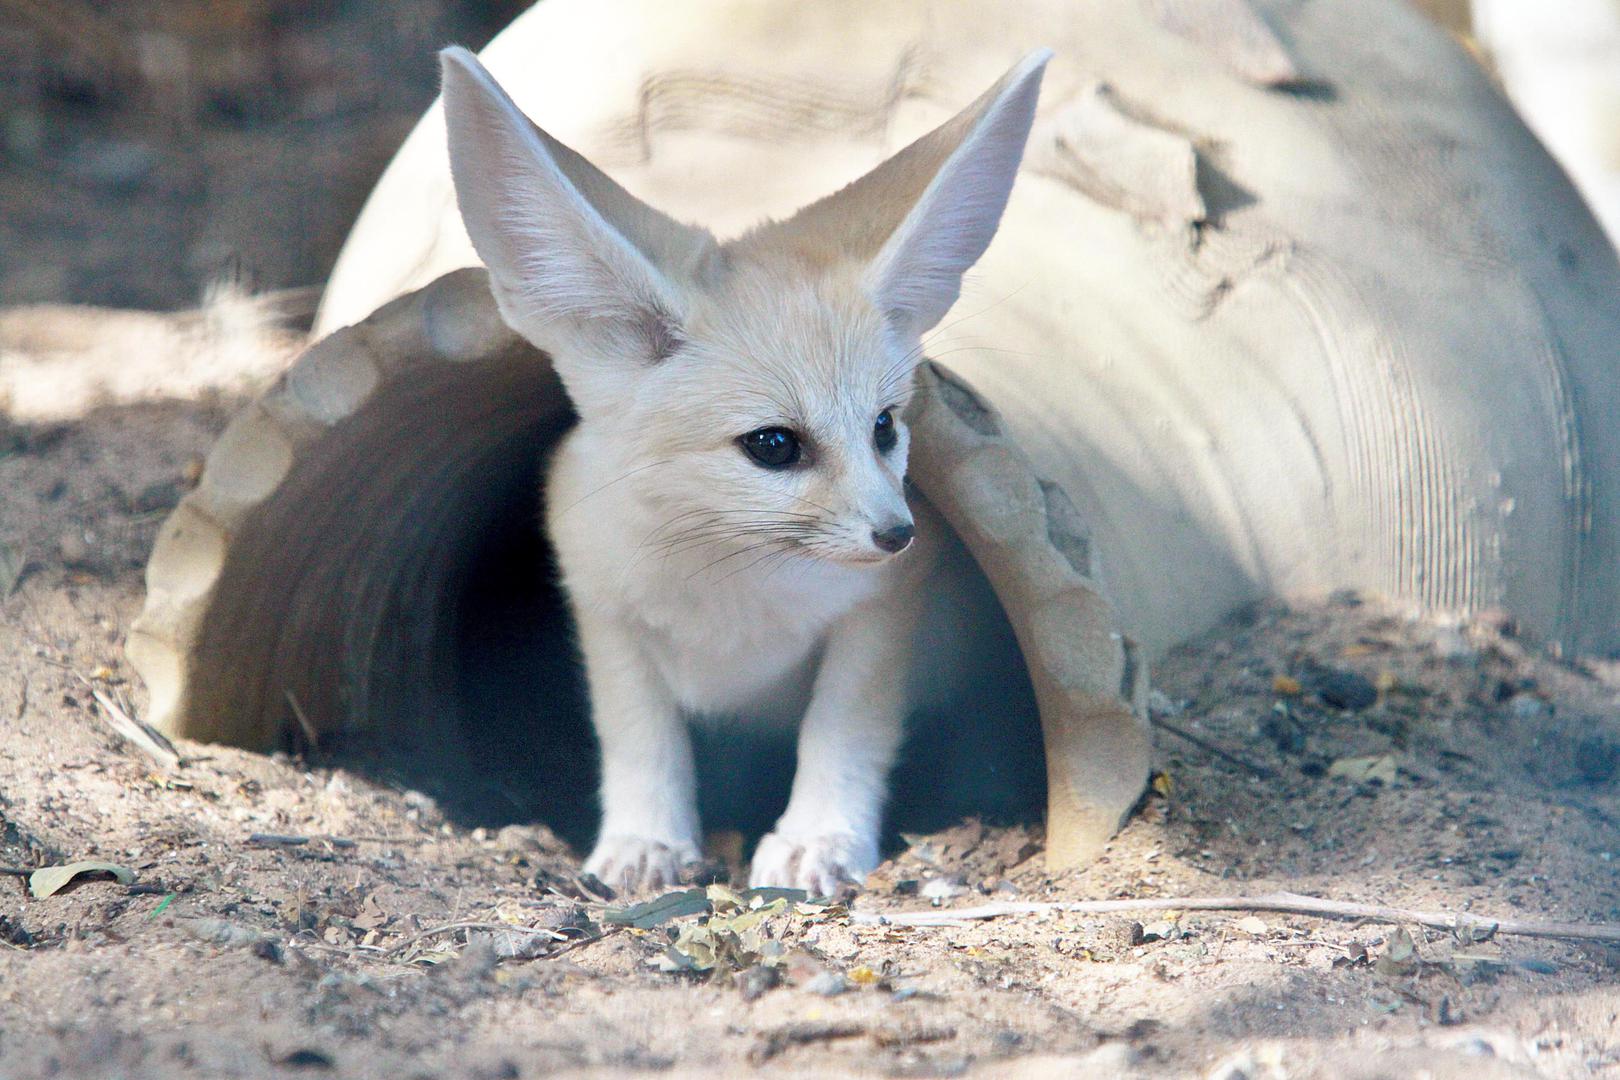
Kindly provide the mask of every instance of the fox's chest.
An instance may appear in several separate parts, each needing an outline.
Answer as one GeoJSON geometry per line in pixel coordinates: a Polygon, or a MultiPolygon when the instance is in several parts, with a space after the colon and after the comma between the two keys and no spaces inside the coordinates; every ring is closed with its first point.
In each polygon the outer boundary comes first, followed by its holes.
{"type": "Polygon", "coordinates": [[[816,567],[789,567],[769,576],[738,574],[734,580],[705,582],[676,573],[644,581],[625,611],[648,655],[684,709],[699,714],[791,721],[802,715],[827,634],[834,623],[869,594],[870,586],[861,581],[831,580],[816,567]],[[816,573],[816,582],[775,580],[798,569],[800,578],[816,573]]]}

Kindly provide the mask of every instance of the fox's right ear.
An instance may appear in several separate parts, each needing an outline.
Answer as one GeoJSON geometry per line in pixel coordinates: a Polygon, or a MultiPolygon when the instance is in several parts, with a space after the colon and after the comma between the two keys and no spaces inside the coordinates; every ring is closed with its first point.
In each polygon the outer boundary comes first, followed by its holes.
{"type": "Polygon", "coordinates": [[[490,271],[493,292],[505,322],[550,354],[581,413],[620,401],[638,370],[665,358],[679,344],[685,307],[681,278],[692,271],[715,246],[710,234],[675,222],[630,195],[579,155],[532,124],[476,58],[463,48],[448,48],[440,53],[451,170],[461,215],[476,252],[490,271]]]}
{"type": "Polygon", "coordinates": [[[835,249],[845,257],[866,265],[862,283],[896,330],[913,339],[934,326],[958,299],[963,275],[985,251],[995,233],[1013,187],[1034,116],[1043,72],[1052,54],[1044,49],[1029,54],[967,108],[843,189],[799,211],[789,220],[764,226],[747,239],[756,246],[801,245],[820,251],[835,249]]]}

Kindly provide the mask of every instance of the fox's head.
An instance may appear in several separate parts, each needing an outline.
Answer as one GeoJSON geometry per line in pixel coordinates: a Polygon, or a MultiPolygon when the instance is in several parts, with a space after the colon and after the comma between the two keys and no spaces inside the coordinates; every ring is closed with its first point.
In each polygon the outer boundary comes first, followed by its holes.
{"type": "Polygon", "coordinates": [[[836,194],[724,244],[647,206],[527,119],[471,53],[449,48],[441,56],[451,164],[461,214],[507,324],[550,355],[580,416],[580,436],[611,473],[658,505],[669,526],[663,541],[773,548],[849,564],[881,562],[909,545],[914,530],[903,489],[910,440],[902,416],[921,354],[920,339],[958,299],[962,275],[986,250],[1005,207],[1030,128],[1047,52],[1030,55],[962,113],[836,194]]]}

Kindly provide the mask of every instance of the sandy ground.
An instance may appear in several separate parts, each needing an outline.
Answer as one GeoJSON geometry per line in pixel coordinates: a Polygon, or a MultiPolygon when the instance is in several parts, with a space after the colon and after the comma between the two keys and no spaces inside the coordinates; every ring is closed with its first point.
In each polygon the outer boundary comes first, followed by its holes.
{"type": "Polygon", "coordinates": [[[1610,671],[1541,659],[1500,624],[1457,629],[1412,622],[1352,598],[1256,609],[1165,661],[1158,672],[1157,715],[1203,745],[1160,728],[1158,788],[1099,864],[1059,875],[1044,868],[1038,825],[989,827],[973,822],[910,843],[845,907],[796,906],[752,919],[687,915],[644,930],[607,922],[610,906],[574,880],[574,856],[544,828],[477,829],[451,823],[431,799],[326,762],[183,743],[186,765],[166,772],[111,732],[89,690],[143,705],[121,647],[141,599],[140,567],[158,525],[236,402],[108,407],[68,423],[0,428],[0,541],[24,570],[0,606],[0,865],[17,869],[92,857],[132,868],[134,884],[92,879],[44,900],[28,896],[21,877],[0,877],[0,1077],[517,1076],[742,1073],[763,1064],[776,1075],[1367,1077],[1620,1076],[1620,952],[1604,946],[1512,937],[1463,941],[1423,927],[1239,912],[1087,916],[1045,913],[939,927],[871,926],[851,915],[1014,901],[1290,892],[1501,917],[1620,921],[1615,794],[1620,781],[1620,697],[1610,671]],[[665,970],[704,956],[705,939],[721,953],[712,971],[665,970]],[[300,844],[254,842],[255,833],[311,838],[300,844]]]}
{"type": "MultiPolygon", "coordinates": [[[[240,399],[122,404],[24,424],[0,419],[0,868],[21,869],[97,857],[132,869],[132,884],[95,879],[39,900],[17,875],[0,875],[0,1077],[518,1077],[633,1073],[1037,1077],[1560,1077],[1620,1075],[1620,956],[1607,946],[1501,936],[1480,942],[1408,925],[1235,912],[1024,916],[922,929],[860,923],[872,914],[1008,902],[1291,892],[1500,917],[1620,921],[1620,683],[1609,669],[1557,664],[1497,624],[1457,629],[1421,624],[1349,599],[1259,608],[1159,665],[1157,706],[1159,730],[1161,780],[1104,859],[1078,873],[1047,873],[1038,825],[960,826],[899,850],[848,908],[792,905],[762,917],[686,915],[644,930],[608,922],[609,903],[574,880],[575,856],[543,827],[476,828],[422,795],[329,759],[298,760],[185,743],[186,765],[168,772],[110,732],[91,687],[139,712],[145,699],[122,654],[152,536],[240,399]],[[721,951],[714,971],[664,970],[703,956],[705,943],[721,951]]],[[[96,301],[176,308],[224,272],[267,288],[319,282],[366,189],[431,92],[431,46],[485,38],[519,4],[330,6],[233,0],[231,5],[140,4],[118,17],[151,23],[194,78],[143,83],[115,63],[132,41],[105,5],[11,6],[0,16],[0,54],[18,75],[0,88],[7,124],[0,142],[0,302],[96,301]]]]}

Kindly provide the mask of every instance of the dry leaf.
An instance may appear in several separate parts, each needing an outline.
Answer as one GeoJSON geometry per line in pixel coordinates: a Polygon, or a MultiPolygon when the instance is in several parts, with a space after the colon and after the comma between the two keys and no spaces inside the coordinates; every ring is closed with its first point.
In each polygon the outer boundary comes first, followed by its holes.
{"type": "Polygon", "coordinates": [[[258,948],[274,940],[264,933],[217,918],[190,918],[175,921],[178,928],[188,936],[205,943],[221,947],[238,948],[258,948]]]}
{"type": "Polygon", "coordinates": [[[81,875],[96,873],[110,874],[119,884],[128,885],[135,881],[134,871],[120,865],[97,861],[80,861],[64,865],[40,868],[32,872],[29,878],[29,890],[34,897],[42,899],[54,895],[81,875]]]}
{"type": "Polygon", "coordinates": [[[392,917],[380,907],[374,895],[367,895],[361,905],[359,911],[351,922],[355,927],[362,930],[371,930],[385,927],[392,917]]]}
{"type": "Polygon", "coordinates": [[[622,925],[637,929],[651,929],[673,919],[687,915],[706,913],[712,907],[705,889],[694,888],[665,894],[645,902],[621,908],[607,908],[603,915],[603,922],[622,925]]]}
{"type": "Polygon", "coordinates": [[[1341,777],[1355,783],[1379,782],[1388,788],[1394,784],[1398,772],[1393,755],[1380,755],[1344,758],[1333,761],[1328,770],[1328,776],[1341,777]]]}

